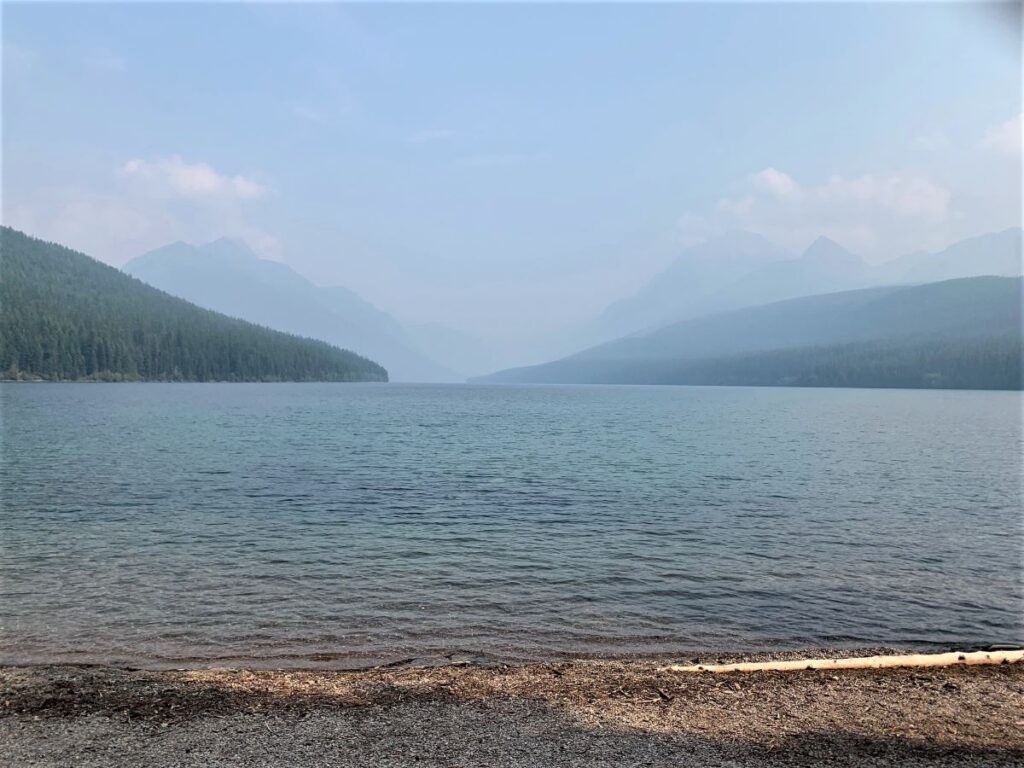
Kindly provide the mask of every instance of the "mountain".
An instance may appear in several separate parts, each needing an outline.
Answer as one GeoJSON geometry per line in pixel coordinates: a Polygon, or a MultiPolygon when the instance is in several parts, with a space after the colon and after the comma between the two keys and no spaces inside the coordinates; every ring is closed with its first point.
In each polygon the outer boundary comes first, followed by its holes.
{"type": "Polygon", "coordinates": [[[654,278],[633,296],[610,305],[586,331],[594,340],[603,340],[654,327],[688,316],[714,311],[719,307],[713,297],[730,286],[741,276],[772,263],[792,259],[792,255],[758,235],[741,231],[735,231],[684,250],[672,265],[654,278]]]}
{"type": "Polygon", "coordinates": [[[996,233],[990,233],[960,241],[937,253],[919,252],[907,255],[878,266],[875,270],[875,278],[878,282],[899,283],[923,283],[977,275],[1018,276],[1022,274],[1022,238],[1024,230],[1017,228],[1012,228],[996,233]]]}
{"type": "Polygon", "coordinates": [[[387,381],[387,372],[381,366],[356,354],[321,342],[275,331],[200,308],[147,285],[85,255],[5,227],[0,230],[0,256],[3,268],[0,283],[0,367],[5,378],[215,381],[387,381]]]}
{"type": "Polygon", "coordinates": [[[863,261],[827,237],[819,237],[797,259],[766,264],[740,276],[710,299],[709,304],[717,312],[804,296],[854,289],[870,285],[869,268],[863,261]]]}
{"type": "Polygon", "coordinates": [[[388,370],[392,381],[453,381],[463,378],[424,354],[399,322],[345,287],[318,287],[284,264],[258,258],[244,243],[223,239],[200,246],[179,242],[148,252],[123,266],[125,272],[149,284],[203,307],[279,330],[319,339],[346,348],[357,349],[382,363],[388,370]]]}
{"type": "Polygon", "coordinates": [[[815,378],[807,372],[823,360],[831,360],[844,374],[829,381],[862,381],[872,379],[863,372],[883,365],[877,359],[888,359],[888,366],[902,371],[889,380],[876,375],[873,386],[910,386],[909,380],[923,386],[977,386],[979,377],[997,387],[1019,380],[1021,341],[1021,278],[978,277],[914,286],[889,286],[805,297],[679,322],[648,333],[626,337],[544,365],[508,370],[480,379],[491,382],[546,383],[806,383],[815,378]],[[990,354],[982,366],[987,376],[955,374],[954,368],[970,369],[966,362],[987,349],[990,354]],[[946,367],[934,371],[928,366],[941,359],[946,367]],[[1005,374],[1016,370],[1016,379],[1005,374]]]}
{"type": "Polygon", "coordinates": [[[657,276],[635,296],[611,305],[592,326],[591,340],[601,341],[647,330],[684,319],[803,296],[900,283],[922,283],[982,275],[1013,276],[1022,275],[1021,229],[1017,228],[960,241],[937,253],[916,252],[879,265],[869,265],[830,239],[820,237],[797,258],[791,258],[760,237],[746,233],[732,233],[684,251],[672,267],[657,276]]]}

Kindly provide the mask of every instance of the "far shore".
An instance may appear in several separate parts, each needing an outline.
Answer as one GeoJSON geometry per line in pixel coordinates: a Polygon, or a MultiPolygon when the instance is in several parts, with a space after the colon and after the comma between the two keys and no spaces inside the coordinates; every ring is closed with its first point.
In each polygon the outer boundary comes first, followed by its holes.
{"type": "MultiPolygon", "coordinates": [[[[12,765],[281,766],[573,766],[964,765],[1007,766],[1024,764],[1024,664],[1012,653],[999,663],[877,668],[797,669],[790,653],[674,659],[687,665],[783,660],[788,671],[749,669],[742,671],[682,671],[664,659],[576,660],[549,663],[380,667],[363,671],[212,669],[149,671],[100,666],[47,665],[0,667],[0,763],[12,765]]],[[[842,650],[824,657],[852,656],[842,650]]]]}

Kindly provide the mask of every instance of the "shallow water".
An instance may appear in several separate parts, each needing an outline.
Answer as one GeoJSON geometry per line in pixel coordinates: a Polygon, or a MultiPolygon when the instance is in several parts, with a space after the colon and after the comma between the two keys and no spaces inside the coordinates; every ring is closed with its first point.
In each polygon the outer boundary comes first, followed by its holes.
{"type": "Polygon", "coordinates": [[[0,390],[3,400],[0,535],[0,661],[13,662],[72,660],[159,665],[230,663],[356,666],[407,657],[533,659],[569,654],[644,653],[888,643],[926,647],[1023,640],[1020,393],[683,387],[533,387],[373,385],[6,384],[0,390]]]}

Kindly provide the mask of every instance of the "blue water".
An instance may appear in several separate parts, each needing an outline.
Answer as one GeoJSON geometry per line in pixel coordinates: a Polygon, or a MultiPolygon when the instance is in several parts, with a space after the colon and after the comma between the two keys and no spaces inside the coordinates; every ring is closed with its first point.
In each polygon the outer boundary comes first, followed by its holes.
{"type": "Polygon", "coordinates": [[[162,665],[230,663],[357,666],[405,658],[537,659],[580,654],[621,654],[886,643],[927,647],[1023,640],[1020,393],[671,387],[532,387],[372,385],[3,384],[0,538],[0,662],[64,660],[162,665]]]}

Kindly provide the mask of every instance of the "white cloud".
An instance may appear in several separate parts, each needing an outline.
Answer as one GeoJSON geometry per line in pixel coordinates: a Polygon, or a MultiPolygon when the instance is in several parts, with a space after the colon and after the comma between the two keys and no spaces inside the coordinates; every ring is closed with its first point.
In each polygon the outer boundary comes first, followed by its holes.
{"type": "Polygon", "coordinates": [[[981,143],[983,148],[996,152],[1016,157],[1022,155],[1022,132],[1024,132],[1024,114],[1020,114],[1003,123],[988,130],[981,143]]]}
{"type": "Polygon", "coordinates": [[[146,183],[154,193],[189,198],[212,198],[246,200],[261,197],[267,192],[266,187],[252,179],[241,175],[229,176],[218,172],[207,164],[202,162],[190,163],[175,155],[153,161],[138,159],[130,160],[117,169],[117,175],[138,179],[146,183]]]}
{"type": "Polygon", "coordinates": [[[910,175],[895,175],[885,176],[865,175],[858,178],[846,180],[839,176],[832,176],[825,184],[810,191],[812,201],[823,209],[836,204],[861,210],[880,209],[905,217],[922,219],[929,222],[940,222],[946,219],[949,209],[950,191],[924,178],[910,175]]]}
{"type": "Polygon", "coordinates": [[[753,186],[770,192],[777,197],[788,198],[793,198],[800,193],[800,185],[790,176],[772,167],[769,167],[751,176],[750,181],[753,186]]]}
{"type": "Polygon", "coordinates": [[[172,216],[156,207],[147,206],[143,200],[133,200],[110,195],[77,193],[68,190],[43,202],[23,203],[4,210],[4,223],[31,235],[54,241],[108,262],[117,264],[154,247],[180,238],[180,228],[172,216]]]}
{"type": "Polygon", "coordinates": [[[68,185],[43,185],[21,190],[15,202],[9,194],[2,209],[5,223],[34,235],[56,241],[112,264],[120,264],[144,252],[176,240],[205,242],[222,237],[242,239],[264,257],[279,257],[281,248],[277,239],[253,223],[247,206],[268,193],[267,187],[247,176],[221,173],[206,163],[186,161],[174,155],[153,160],[130,159],[113,170],[96,168],[90,178],[68,185]]]}
{"type": "Polygon", "coordinates": [[[723,198],[705,208],[686,211],[677,221],[677,241],[688,245],[732,229],[743,228],[798,251],[822,234],[875,262],[916,250],[941,248],[957,240],[1021,224],[1021,158],[1024,115],[1018,115],[986,131],[979,142],[958,147],[944,131],[925,132],[912,139],[908,148],[916,153],[915,166],[851,176],[837,175],[804,180],[773,166],[764,168],[739,181],[723,198]]]}
{"type": "Polygon", "coordinates": [[[943,186],[923,176],[912,173],[868,174],[853,178],[834,175],[821,182],[807,184],[776,168],[769,167],[748,176],[730,195],[719,200],[709,213],[687,212],[677,223],[681,241],[691,242],[711,234],[738,228],[757,232],[783,245],[799,250],[820,235],[826,235],[850,248],[868,255],[916,249],[930,240],[929,234],[951,218],[951,192],[943,186]]]}

